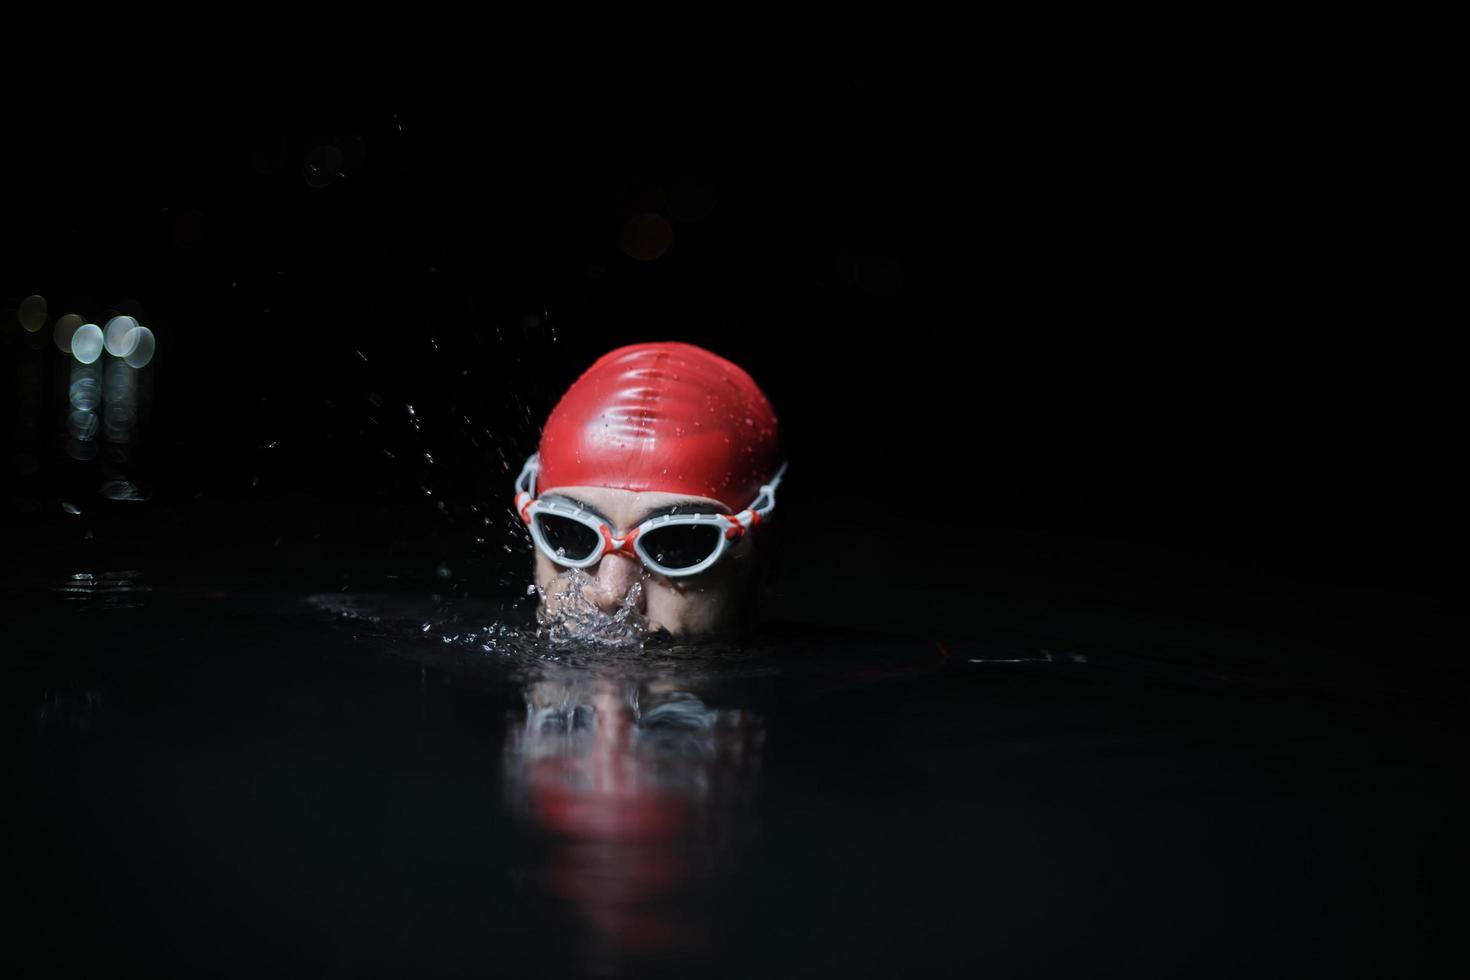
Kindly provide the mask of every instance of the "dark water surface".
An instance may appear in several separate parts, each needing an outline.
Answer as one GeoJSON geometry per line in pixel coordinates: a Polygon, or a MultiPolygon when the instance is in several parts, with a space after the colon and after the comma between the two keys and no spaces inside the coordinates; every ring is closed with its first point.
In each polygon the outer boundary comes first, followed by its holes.
{"type": "Polygon", "coordinates": [[[1133,649],[997,631],[995,640],[946,641],[780,625],[738,650],[648,650],[636,657],[557,654],[484,627],[526,612],[425,597],[158,587],[118,574],[4,595],[3,716],[6,732],[11,953],[59,975],[152,972],[243,975],[892,975],[1209,977],[1416,975],[1449,949],[1453,887],[1462,869],[1459,757],[1451,746],[1460,695],[1399,668],[1396,684],[1252,659],[1203,656],[1143,638],[1133,649]]]}

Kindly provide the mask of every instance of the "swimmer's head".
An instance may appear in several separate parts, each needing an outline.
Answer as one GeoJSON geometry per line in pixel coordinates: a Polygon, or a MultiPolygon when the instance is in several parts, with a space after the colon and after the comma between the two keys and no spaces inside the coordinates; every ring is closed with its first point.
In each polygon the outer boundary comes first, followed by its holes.
{"type": "Polygon", "coordinates": [[[687,639],[734,633],[749,620],[760,575],[755,536],[772,509],[781,470],[779,424],[768,400],[744,369],[708,351],[685,343],[648,343],[619,348],[598,359],[563,395],[544,427],[537,457],[528,466],[515,504],[537,540],[535,578],[542,593],[542,618],[558,616],[569,595],[608,614],[629,613],[649,628],[687,639]]]}

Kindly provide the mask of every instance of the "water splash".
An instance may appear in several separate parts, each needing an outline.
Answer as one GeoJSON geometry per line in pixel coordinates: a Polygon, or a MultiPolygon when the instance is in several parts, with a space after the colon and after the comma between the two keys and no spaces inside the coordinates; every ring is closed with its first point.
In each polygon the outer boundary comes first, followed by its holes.
{"type": "Polygon", "coordinates": [[[583,569],[569,569],[567,574],[558,577],[551,591],[533,586],[539,601],[537,639],[554,646],[610,648],[626,652],[641,651],[656,633],[637,610],[642,593],[642,582],[635,582],[616,610],[606,613],[585,596],[592,579],[583,569]]]}

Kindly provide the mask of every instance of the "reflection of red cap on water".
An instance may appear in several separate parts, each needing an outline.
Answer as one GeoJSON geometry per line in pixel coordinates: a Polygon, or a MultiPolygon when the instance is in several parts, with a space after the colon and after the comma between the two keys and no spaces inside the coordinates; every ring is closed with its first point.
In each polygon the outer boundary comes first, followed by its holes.
{"type": "Polygon", "coordinates": [[[750,504],[779,467],[779,427],[770,403],[750,376],[736,364],[696,346],[675,341],[624,346],[601,357],[569,388],[549,417],[540,442],[539,490],[573,486],[595,486],[640,491],[658,491],[709,497],[737,512],[750,504]]]}
{"type": "Polygon", "coordinates": [[[576,755],[533,759],[525,769],[525,779],[536,821],[560,840],[549,858],[548,876],[555,892],[581,909],[603,938],[631,950],[656,951],[678,940],[680,931],[666,904],[688,881],[691,871],[683,843],[694,828],[697,804],[689,788],[660,786],[658,766],[632,747],[632,711],[609,689],[596,695],[597,725],[590,745],[576,755]]]}

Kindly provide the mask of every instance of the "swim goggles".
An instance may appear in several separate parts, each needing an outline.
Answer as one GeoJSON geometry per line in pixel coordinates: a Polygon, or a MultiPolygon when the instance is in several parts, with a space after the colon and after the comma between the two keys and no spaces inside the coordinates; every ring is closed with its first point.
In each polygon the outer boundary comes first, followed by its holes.
{"type": "Polygon", "coordinates": [[[730,546],[767,518],[775,504],[775,493],[787,467],[783,464],[769,483],[763,485],[754,501],[739,514],[675,513],[649,518],[621,538],[614,536],[612,527],[600,516],[564,498],[537,499],[534,485],[539,471],[539,454],[533,454],[526,462],[515,484],[515,507],[538,548],[558,566],[587,569],[608,554],[635,554],[651,571],[673,578],[701,573],[717,562],[730,546]]]}

